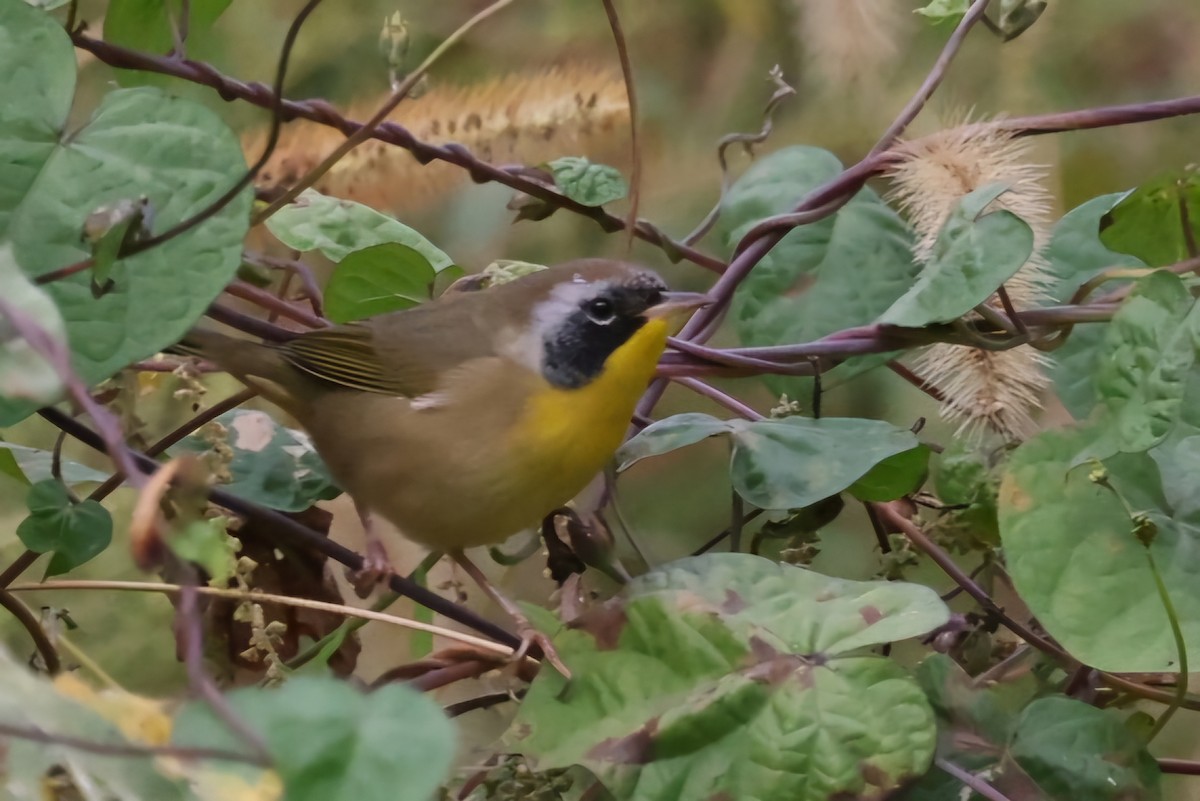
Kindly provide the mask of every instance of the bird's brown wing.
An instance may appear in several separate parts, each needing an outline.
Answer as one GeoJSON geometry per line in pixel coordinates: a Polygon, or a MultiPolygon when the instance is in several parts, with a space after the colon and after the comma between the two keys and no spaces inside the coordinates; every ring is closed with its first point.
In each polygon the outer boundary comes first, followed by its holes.
{"type": "Polygon", "coordinates": [[[359,391],[413,398],[436,391],[441,377],[450,370],[468,361],[495,355],[493,335],[484,316],[486,310],[475,297],[465,296],[460,299],[437,301],[412,309],[385,315],[360,323],[354,323],[308,332],[277,347],[285,361],[295,368],[321,380],[359,391]]]}

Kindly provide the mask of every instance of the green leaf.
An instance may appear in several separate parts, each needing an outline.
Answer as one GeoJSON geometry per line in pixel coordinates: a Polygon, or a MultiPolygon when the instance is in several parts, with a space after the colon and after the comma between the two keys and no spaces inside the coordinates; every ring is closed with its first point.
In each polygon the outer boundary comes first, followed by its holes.
{"type": "MultiPolygon", "coordinates": [[[[733,486],[746,501],[763,509],[795,509],[807,506],[847,489],[885,459],[921,447],[912,432],[877,420],[842,418],[811,419],[798,417],[751,422],[740,420],[722,421],[699,413],[670,417],[652,424],[622,446],[617,456],[621,471],[647,456],[658,455],[719,434],[729,435],[733,442],[730,473],[733,486]]],[[[905,466],[916,468],[916,458],[905,466]]],[[[903,477],[912,480],[912,472],[903,477]]]]}
{"type": "Polygon", "coordinates": [[[1065,214],[1055,225],[1044,254],[1047,264],[1047,273],[1051,279],[1047,288],[1052,300],[1065,304],[1081,285],[1103,271],[1113,268],[1142,268],[1147,265],[1138,258],[1111,250],[1101,241],[1099,232],[1102,218],[1126,195],[1120,192],[1093,198],[1065,214]]]}
{"type": "Polygon", "coordinates": [[[54,552],[46,573],[47,577],[67,572],[85,563],[103,551],[110,544],[112,537],[112,520],[107,510],[96,501],[88,500],[73,504],[64,486],[51,479],[31,485],[26,503],[30,514],[17,528],[17,535],[27,549],[40,553],[54,552]]]}
{"type": "MultiPolygon", "coordinates": [[[[238,497],[279,510],[293,512],[305,510],[319,500],[329,500],[338,496],[342,491],[335,486],[327,468],[314,449],[307,434],[281,426],[265,412],[245,409],[235,409],[216,418],[228,431],[228,445],[234,450],[229,470],[233,480],[224,488],[238,497]]],[[[192,435],[181,442],[177,449],[201,454],[211,447],[201,436],[192,435]]]]}
{"type": "MultiPolygon", "coordinates": [[[[731,314],[739,337],[747,347],[810,341],[847,327],[871,323],[908,289],[919,270],[911,255],[912,235],[906,223],[869,188],[862,189],[836,213],[820,221],[793,229],[766,255],[736,291],[731,314]]],[[[750,229],[767,217],[790,211],[807,193],[843,171],[842,164],[828,151],[813,147],[787,147],[756,161],[732,186],[724,198],[718,228],[729,252],[750,229]]],[[[851,358],[826,376],[826,384],[846,379],[887,360],[887,355],[851,358]]],[[[808,398],[812,379],[766,377],[766,384],[777,394],[808,398]]]]}
{"type": "Polygon", "coordinates": [[[1053,801],[1074,801],[1085,798],[1094,801],[1148,801],[1161,798],[1161,774],[1156,761],[1147,750],[1145,741],[1127,728],[1116,710],[1102,710],[1073,699],[1062,697],[1049,697],[1034,701],[1025,709],[1009,748],[1012,757],[1053,801]]]}
{"type": "Polygon", "coordinates": [[[597,207],[624,198],[628,192],[628,187],[619,170],[611,166],[593,163],[583,157],[563,157],[546,163],[545,167],[550,171],[559,190],[568,197],[586,206],[597,207]]]}
{"type": "Polygon", "coordinates": [[[729,422],[701,413],[683,413],[654,422],[622,445],[617,454],[618,471],[623,471],[642,459],[667,453],[699,442],[709,437],[731,433],[733,429],[729,422]]]}
{"type": "Polygon", "coordinates": [[[0,4],[0,71],[5,77],[0,83],[0,239],[8,227],[10,216],[35,181],[39,171],[54,149],[71,108],[76,72],[73,44],[62,26],[49,15],[18,0],[3,0],[0,4]]]}
{"type": "Polygon", "coordinates": [[[167,543],[174,554],[181,559],[196,563],[204,570],[213,586],[224,587],[235,573],[238,544],[227,532],[228,518],[219,518],[194,520],[168,538],[167,543]]]}
{"type": "MultiPolygon", "coordinates": [[[[55,367],[35,350],[5,315],[0,315],[0,397],[42,406],[60,400],[65,388],[63,381],[55,367]]],[[[26,278],[14,260],[10,243],[0,241],[0,292],[16,312],[26,314],[30,323],[36,326],[53,341],[65,346],[66,333],[64,323],[54,303],[45,293],[26,278]]]]}
{"type": "Polygon", "coordinates": [[[90,743],[126,748],[133,745],[117,727],[78,700],[62,692],[49,680],[33,673],[0,647],[0,719],[7,725],[39,731],[50,737],[46,742],[5,735],[3,762],[5,797],[25,800],[55,798],[54,791],[46,782],[46,777],[62,772],[75,788],[86,787],[88,794],[59,794],[59,798],[177,801],[193,801],[196,797],[189,792],[186,779],[177,774],[170,778],[157,772],[155,759],[115,758],[110,754],[96,753],[62,743],[67,738],[77,738],[90,743]]]}
{"type": "Polygon", "coordinates": [[[1189,258],[1189,239],[1194,242],[1200,239],[1200,171],[1190,167],[1181,173],[1166,176],[1150,182],[1128,193],[1102,218],[1100,240],[1112,250],[1133,255],[1152,267],[1166,266],[1189,258]],[[1184,209],[1189,226],[1187,233],[1183,227],[1184,209]]]}
{"type": "MultiPolygon", "coordinates": [[[[300,676],[291,679],[278,689],[245,688],[233,691],[226,696],[233,710],[264,739],[275,767],[284,782],[287,801],[427,801],[448,774],[455,747],[454,728],[431,699],[406,686],[392,683],[365,695],[341,680],[300,676]]],[[[181,711],[172,734],[173,745],[188,747],[243,748],[204,702],[195,702],[181,711]]]]}
{"type": "Polygon", "coordinates": [[[1015,730],[1022,709],[1033,699],[1037,689],[1036,680],[1026,672],[1021,679],[1002,683],[989,683],[980,687],[950,656],[935,653],[926,658],[917,668],[916,676],[952,741],[953,757],[958,758],[973,755],[999,754],[1015,730]]]}
{"type": "Polygon", "coordinates": [[[934,22],[938,23],[948,20],[956,20],[966,14],[970,4],[970,0],[933,0],[925,6],[917,9],[913,12],[929,18],[934,22]]]}
{"type": "MultiPolygon", "coordinates": [[[[13,213],[10,228],[14,257],[28,275],[37,275],[86,259],[89,254],[81,235],[86,217],[99,207],[121,199],[146,196],[155,213],[155,232],[160,232],[208,207],[243,175],[245,164],[237,137],[216,115],[201,106],[151,88],[109,92],[89,123],[53,149],[28,193],[13,213]]],[[[188,232],[150,250],[118,261],[112,268],[113,289],[98,300],[91,295],[91,276],[83,273],[44,286],[65,319],[75,370],[89,383],[99,381],[133,361],[152,355],[181,337],[237,272],[252,194],[249,189],[211,218],[188,232]]],[[[30,405],[0,404],[0,425],[11,423],[30,411],[30,405]]],[[[9,55],[0,51],[0,67],[9,55]]]]}
{"type": "Polygon", "coordinates": [[[635,800],[669,798],[680,801],[720,798],[801,801],[839,797],[880,798],[929,765],[936,737],[931,711],[915,682],[894,661],[856,654],[859,649],[924,633],[948,620],[948,610],[930,588],[902,583],[844,581],[746,554],[715,554],[675,562],[636,579],[621,596],[588,613],[556,638],[556,646],[574,673],[569,683],[553,672],[542,671],[531,688],[506,739],[545,769],[581,764],[596,774],[617,798],[635,800]]]}
{"type": "MultiPolygon", "coordinates": [[[[154,54],[167,54],[175,46],[173,29],[182,17],[182,0],[111,0],[104,17],[103,33],[105,41],[154,54]]],[[[212,26],[233,0],[189,0],[190,15],[186,45],[188,55],[193,58],[204,57],[217,37],[212,34],[212,26]]],[[[124,85],[155,83],[165,83],[164,77],[153,73],[122,69],[117,71],[118,80],[124,85]]]]}
{"type": "MultiPolygon", "coordinates": [[[[1020,446],[1011,457],[1001,483],[999,524],[1008,570],[1020,595],[1047,632],[1084,663],[1103,670],[1124,672],[1177,670],[1177,651],[1156,586],[1126,507],[1114,493],[1089,481],[1089,466],[1068,470],[1079,454],[1092,446],[1100,433],[1091,427],[1048,431],[1020,446]]],[[[1200,586],[1193,578],[1200,569],[1200,554],[1193,545],[1200,540],[1200,518],[1169,513],[1155,462],[1146,454],[1123,454],[1104,460],[1109,479],[1134,510],[1147,513],[1159,531],[1150,549],[1178,613],[1190,659],[1200,660],[1200,586]]]]}
{"type": "MultiPolygon", "coordinates": [[[[53,455],[51,451],[37,449],[0,441],[0,449],[11,456],[28,483],[36,483],[52,478],[52,467],[53,455]]],[[[108,478],[108,474],[64,458],[61,462],[61,473],[63,481],[70,485],[88,482],[103,482],[108,478]]]]}
{"type": "Polygon", "coordinates": [[[1033,233],[1028,224],[1009,211],[998,210],[983,215],[983,210],[1008,189],[1007,185],[993,183],[964,196],[950,214],[938,235],[929,258],[915,285],[880,317],[881,322],[899,326],[916,327],[955,320],[986,300],[1027,262],[1033,250],[1033,233]]]}
{"type": "Polygon", "coordinates": [[[362,319],[383,313],[412,307],[430,298],[432,284],[436,277],[434,269],[424,255],[410,247],[394,243],[386,243],[351,252],[339,262],[325,288],[324,295],[325,310],[329,319],[336,323],[343,323],[362,319]]]}
{"type": "MultiPolygon", "coordinates": [[[[1099,234],[1100,220],[1124,195],[1119,193],[1097,197],[1068,212],[1055,226],[1045,253],[1048,274],[1052,277],[1048,290],[1052,300],[1066,304],[1081,285],[1101,272],[1114,268],[1144,268],[1145,264],[1135,257],[1112,251],[1101,242],[1099,234]]],[[[1098,323],[1075,327],[1066,343],[1055,351],[1051,375],[1059,398],[1077,420],[1084,420],[1098,402],[1094,379],[1106,328],[1098,323]]],[[[1114,282],[1105,289],[1120,285],[1114,282]]]]}
{"type": "Polygon", "coordinates": [[[917,447],[891,456],[878,463],[864,476],[849,487],[848,491],[856,498],[862,501],[883,502],[900,498],[916,491],[924,481],[927,472],[930,450],[924,444],[917,447]]]}
{"type": "Polygon", "coordinates": [[[304,252],[316,250],[334,262],[339,262],[355,251],[386,243],[405,245],[421,254],[438,273],[454,266],[451,258],[416,231],[393,218],[356,202],[329,197],[310,189],[304,191],[293,203],[282,208],[268,219],[266,224],[271,233],[288,247],[304,252]]]}
{"type": "Polygon", "coordinates": [[[1200,310],[1179,276],[1159,270],[1142,279],[1114,316],[1107,329],[1104,349],[1095,378],[1095,385],[1107,413],[1100,422],[1111,431],[1112,447],[1125,452],[1145,451],[1162,441],[1178,421],[1190,370],[1200,343],[1200,310]]]}

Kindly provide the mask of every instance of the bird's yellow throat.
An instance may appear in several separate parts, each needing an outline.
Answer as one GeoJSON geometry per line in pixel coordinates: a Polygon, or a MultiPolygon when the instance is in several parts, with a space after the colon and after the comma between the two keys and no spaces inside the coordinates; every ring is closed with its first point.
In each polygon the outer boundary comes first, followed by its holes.
{"type": "Polygon", "coordinates": [[[521,455],[522,469],[561,489],[561,504],[577,493],[604,465],[620,445],[635,406],[653,375],[659,358],[664,351],[669,329],[668,320],[652,318],[609,356],[600,375],[582,387],[571,389],[557,388],[546,382],[531,396],[524,419],[514,428],[515,451],[521,455]]]}

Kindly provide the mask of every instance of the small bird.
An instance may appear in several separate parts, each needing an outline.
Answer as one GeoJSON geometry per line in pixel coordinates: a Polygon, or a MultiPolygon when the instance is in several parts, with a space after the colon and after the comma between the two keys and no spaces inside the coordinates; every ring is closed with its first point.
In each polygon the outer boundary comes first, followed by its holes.
{"type": "Polygon", "coordinates": [[[418,307],[301,334],[283,343],[258,344],[202,328],[189,333],[178,349],[207,358],[292,415],[305,429],[337,482],[353,499],[369,533],[369,513],[381,515],[413,541],[450,554],[515,621],[522,641],[519,656],[535,643],[560,671],[567,673],[549,641],[465,556],[464,548],[502,542],[573,498],[600,472],[622,442],[637,401],[652,377],[675,316],[705,304],[705,295],[669,292],[661,277],[643,267],[610,259],[570,261],[485,290],[447,293],[418,307]]]}

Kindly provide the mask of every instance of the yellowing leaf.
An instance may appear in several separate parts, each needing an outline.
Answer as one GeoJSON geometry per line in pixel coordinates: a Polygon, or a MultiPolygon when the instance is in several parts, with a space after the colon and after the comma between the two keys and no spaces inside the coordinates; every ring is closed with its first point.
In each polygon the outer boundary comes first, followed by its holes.
{"type": "Polygon", "coordinates": [[[60,694],[86,706],[117,727],[124,736],[132,741],[154,746],[165,745],[170,741],[172,722],[166,711],[166,705],[162,702],[120,690],[105,690],[97,691],[73,673],[63,673],[56,677],[53,683],[60,694]]]}

